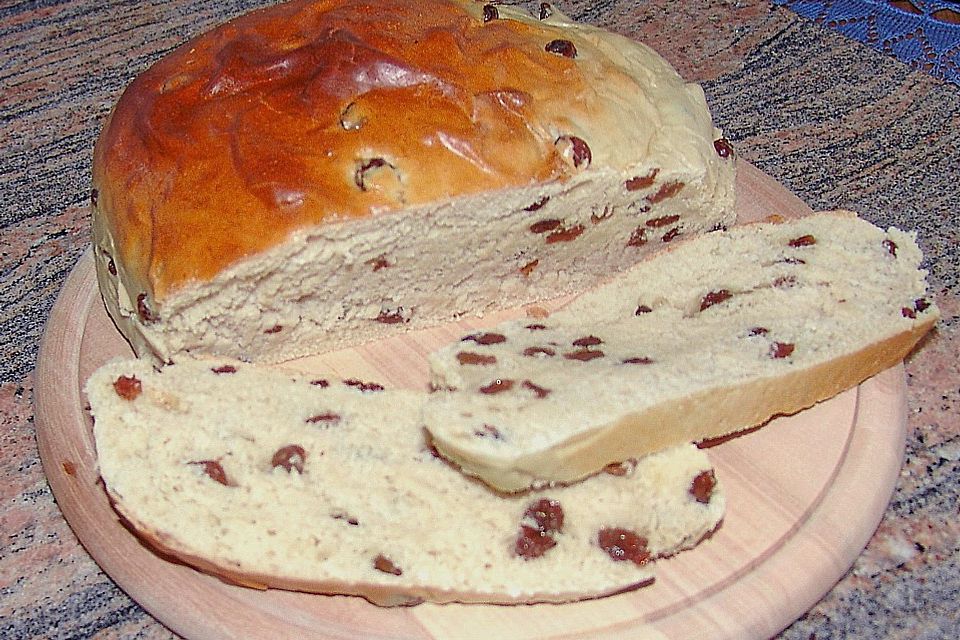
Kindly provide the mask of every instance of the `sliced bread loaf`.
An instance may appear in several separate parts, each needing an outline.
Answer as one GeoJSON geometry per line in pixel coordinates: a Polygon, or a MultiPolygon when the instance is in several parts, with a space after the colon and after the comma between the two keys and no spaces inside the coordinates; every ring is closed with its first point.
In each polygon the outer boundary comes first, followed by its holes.
{"type": "Polygon", "coordinates": [[[466,338],[432,355],[433,384],[443,390],[433,394],[425,408],[425,424],[439,453],[500,490],[513,491],[539,484],[577,480],[614,462],[682,443],[716,437],[757,425],[775,415],[795,412],[853,386],[901,360],[936,321],[939,311],[928,296],[915,236],[893,229],[881,230],[847,212],[829,212],[787,222],[748,225],[688,240],[602,287],[584,294],[543,321],[512,321],[466,338]]]}
{"type": "Polygon", "coordinates": [[[474,314],[578,291],[624,269],[665,242],[733,222],[735,160],[730,145],[713,125],[701,87],[684,81],[655,51],[622,36],[573,21],[546,4],[535,17],[515,7],[464,0],[293,0],[244,15],[177,48],[136,79],[120,98],[97,143],[93,163],[93,234],[99,281],[109,313],[139,355],[166,361],[190,354],[276,362],[474,314]]]}
{"type": "Polygon", "coordinates": [[[419,420],[424,393],[388,390],[355,381],[313,380],[260,366],[189,361],[155,370],[144,361],[117,361],[100,368],[85,385],[92,411],[100,474],[117,511],[149,544],[202,570],[243,585],[362,596],[380,605],[412,604],[423,600],[510,603],[577,600],[613,593],[651,581],[653,560],[694,546],[718,526],[724,511],[724,498],[705,453],[688,444],[618,467],[576,485],[523,495],[502,495],[458,472],[428,447],[419,420]]]}

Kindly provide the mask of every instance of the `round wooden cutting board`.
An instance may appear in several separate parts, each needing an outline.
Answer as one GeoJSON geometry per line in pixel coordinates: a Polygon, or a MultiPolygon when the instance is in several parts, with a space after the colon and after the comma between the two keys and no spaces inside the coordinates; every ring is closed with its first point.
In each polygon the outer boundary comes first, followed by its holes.
{"type": "MultiPolygon", "coordinates": [[[[88,551],[121,588],[170,629],[188,638],[352,638],[414,639],[705,638],[768,638],[795,620],[833,586],[860,553],[882,516],[901,465],[907,420],[903,366],[896,367],[835,398],[793,416],[775,420],[763,428],[712,446],[709,452],[728,495],[728,513],[718,533],[695,549],[657,563],[657,581],[650,587],[612,597],[572,604],[523,606],[431,605],[394,609],[379,608],[360,598],[238,588],[154,554],[118,521],[98,481],[95,453],[82,387],[90,373],[108,359],[132,354],[104,311],[95,280],[92,257],[89,251],[72,272],[51,314],[42,343],[38,365],[36,399],[38,440],[44,468],[61,510],[88,551]]],[[[471,330],[523,312],[518,309],[288,364],[294,368],[423,388],[426,378],[425,353],[471,330]]],[[[806,206],[768,176],[741,161],[738,180],[738,207],[742,221],[773,215],[796,216],[810,213],[806,206]]]]}

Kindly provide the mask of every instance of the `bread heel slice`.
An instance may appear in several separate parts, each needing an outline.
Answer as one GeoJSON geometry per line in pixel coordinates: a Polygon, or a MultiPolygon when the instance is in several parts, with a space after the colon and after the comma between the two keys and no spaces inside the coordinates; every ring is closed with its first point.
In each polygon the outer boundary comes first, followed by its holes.
{"type": "Polygon", "coordinates": [[[724,514],[726,497],[705,453],[688,444],[601,473],[577,485],[517,495],[502,495],[467,477],[437,456],[426,442],[420,421],[424,393],[351,386],[332,379],[317,380],[251,364],[186,361],[156,370],[144,361],[117,361],[103,366],[87,381],[100,474],[117,513],[153,548],[231,583],[251,587],[356,595],[383,606],[412,605],[423,601],[504,603],[563,602],[609,595],[651,583],[656,559],[693,547],[717,528],[724,514]]]}
{"type": "Polygon", "coordinates": [[[678,444],[722,436],[758,425],[777,415],[797,412],[853,386],[902,360],[935,324],[940,313],[928,293],[915,236],[895,229],[881,230],[850,212],[822,212],[799,220],[751,224],[690,239],[579,298],[547,319],[508,322],[468,336],[431,356],[434,392],[424,408],[424,422],[438,451],[470,474],[503,491],[575,481],[620,460],[639,457],[678,444]]]}

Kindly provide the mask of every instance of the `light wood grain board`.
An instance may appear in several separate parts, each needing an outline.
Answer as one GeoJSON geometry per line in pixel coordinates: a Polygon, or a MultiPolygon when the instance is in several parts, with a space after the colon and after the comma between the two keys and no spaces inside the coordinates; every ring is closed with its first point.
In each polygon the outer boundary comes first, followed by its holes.
{"type": "MultiPolygon", "coordinates": [[[[719,532],[696,549],[657,563],[657,581],[650,587],[604,599],[561,605],[503,606],[426,604],[411,608],[383,609],[358,598],[238,588],[154,554],[118,521],[99,483],[89,417],[84,413],[83,383],[95,368],[112,357],[132,354],[106,315],[96,285],[92,257],[88,251],[70,275],[48,321],[38,362],[36,396],[38,441],[45,471],[63,514],[95,561],[135,600],[176,633],[189,638],[231,639],[238,638],[528,639],[613,638],[769,638],[805,612],[843,575],[868,541],[887,504],[902,461],[906,419],[905,381],[900,365],[849,391],[794,416],[776,419],[763,428],[712,446],[709,451],[728,495],[728,514],[719,532]]],[[[300,370],[377,380],[395,386],[423,386],[426,380],[425,354],[464,333],[525,311],[513,310],[286,364],[300,370]]],[[[737,189],[741,221],[778,214],[791,217],[810,213],[804,204],[768,176],[741,161],[737,189]]]]}

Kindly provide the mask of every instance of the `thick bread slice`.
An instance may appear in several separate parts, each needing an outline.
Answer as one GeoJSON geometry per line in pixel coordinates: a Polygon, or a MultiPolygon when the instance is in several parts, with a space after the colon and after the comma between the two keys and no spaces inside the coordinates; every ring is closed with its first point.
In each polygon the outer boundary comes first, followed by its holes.
{"type": "Polygon", "coordinates": [[[284,372],[235,363],[225,367],[191,360],[156,371],[143,361],[116,361],[99,369],[85,385],[92,409],[100,474],[117,511],[151,545],[205,571],[247,586],[359,595],[381,605],[455,601],[509,603],[573,600],[596,597],[643,585],[653,578],[652,562],[615,561],[599,544],[622,548],[637,561],[647,552],[652,560],[693,546],[715,529],[724,513],[724,499],[705,453],[687,444],[570,486],[522,495],[501,495],[460,473],[426,446],[419,418],[424,393],[397,391],[362,391],[335,381],[313,381],[284,372]],[[542,537],[527,510],[541,499],[557,501],[540,519],[546,532],[542,537]],[[521,526],[531,527],[525,550],[529,560],[516,555],[521,526]]]}
{"type": "Polygon", "coordinates": [[[111,317],[139,354],[167,361],[187,354],[275,362],[443,322],[462,316],[558,296],[592,286],[670,240],[733,222],[735,157],[712,123],[701,87],[684,81],[661,57],[644,45],[588,25],[577,24],[550,8],[541,20],[512,7],[461,0],[294,0],[247,14],[176,49],[136,79],[120,99],[98,141],[93,160],[93,230],[99,282],[111,317]]]}
{"type": "Polygon", "coordinates": [[[499,490],[512,491],[547,482],[569,482],[585,476],[611,462],[752,427],[775,415],[795,412],[853,386],[901,360],[936,321],[939,312],[928,296],[915,236],[893,229],[883,231],[847,212],[831,212],[789,222],[748,225],[692,239],[640,265],[607,285],[583,295],[545,321],[513,321],[471,336],[431,356],[434,386],[459,391],[434,393],[425,409],[425,424],[438,451],[499,490]]]}

